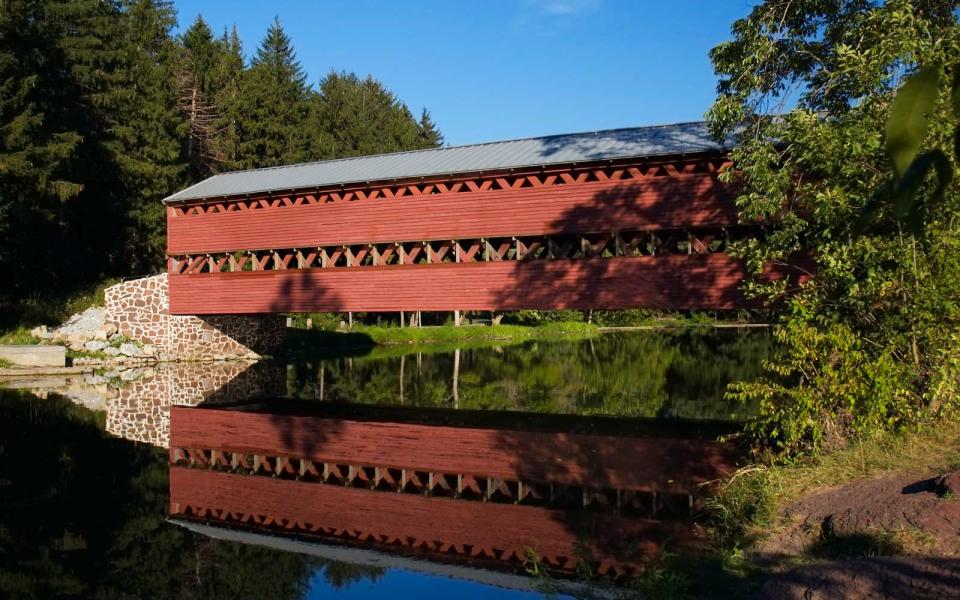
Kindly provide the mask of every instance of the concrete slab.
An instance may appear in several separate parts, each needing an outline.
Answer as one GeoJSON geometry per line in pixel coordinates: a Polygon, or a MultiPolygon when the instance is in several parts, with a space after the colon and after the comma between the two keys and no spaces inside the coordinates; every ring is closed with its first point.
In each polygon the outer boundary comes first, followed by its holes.
{"type": "Polygon", "coordinates": [[[0,358],[9,361],[12,365],[34,367],[64,367],[66,363],[66,347],[57,345],[0,345],[0,358]]]}

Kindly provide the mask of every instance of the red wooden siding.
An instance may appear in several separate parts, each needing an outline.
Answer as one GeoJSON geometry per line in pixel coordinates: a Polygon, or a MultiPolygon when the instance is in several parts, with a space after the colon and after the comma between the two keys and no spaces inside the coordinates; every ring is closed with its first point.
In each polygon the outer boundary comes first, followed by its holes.
{"type": "Polygon", "coordinates": [[[369,199],[214,213],[176,215],[173,208],[168,210],[168,254],[177,254],[317,246],[333,244],[370,243],[531,235],[570,232],[578,233],[730,225],[737,224],[737,213],[730,190],[712,173],[697,173],[621,181],[603,181],[528,188],[369,199]]]}
{"type": "Polygon", "coordinates": [[[460,501],[443,498],[373,492],[367,490],[185,468],[170,467],[170,512],[175,515],[186,514],[207,520],[243,523],[248,526],[269,528],[284,534],[346,537],[370,545],[431,553],[441,560],[455,559],[457,555],[491,561],[504,561],[519,567],[529,549],[533,549],[552,567],[572,572],[583,553],[582,544],[589,544],[602,573],[634,573],[638,564],[654,555],[663,539],[689,538],[689,524],[665,523],[600,514],[578,513],[532,506],[460,501]]]}
{"type": "Polygon", "coordinates": [[[671,309],[736,309],[751,305],[738,289],[746,273],[738,261],[725,254],[703,254],[555,260],[433,264],[372,267],[260,271],[169,276],[170,310],[171,314],[193,314],[343,311],[570,309],[608,309],[635,307],[671,309]]]}
{"type": "Polygon", "coordinates": [[[644,491],[692,491],[697,484],[717,479],[734,468],[731,448],[710,441],[658,438],[639,438],[578,434],[510,431],[376,422],[363,422],[305,416],[289,416],[182,407],[171,408],[170,448],[206,449],[253,454],[307,458],[319,462],[369,466],[592,487],[644,491]]]}

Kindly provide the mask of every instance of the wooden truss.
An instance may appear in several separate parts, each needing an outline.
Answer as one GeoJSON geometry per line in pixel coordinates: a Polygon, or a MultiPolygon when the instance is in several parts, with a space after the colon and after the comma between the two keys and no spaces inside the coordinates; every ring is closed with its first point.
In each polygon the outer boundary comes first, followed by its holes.
{"type": "Polygon", "coordinates": [[[319,462],[303,458],[204,449],[172,447],[170,451],[171,464],[196,468],[230,471],[237,474],[285,478],[315,483],[345,486],[387,492],[446,497],[460,500],[534,505],[576,510],[586,510],[656,519],[687,519],[693,515],[696,500],[692,491],[686,493],[666,492],[655,489],[631,490],[502,479],[464,474],[361,465],[319,462]]]}
{"type": "Polygon", "coordinates": [[[616,165],[612,164],[585,166],[544,168],[529,172],[517,172],[432,179],[421,178],[415,181],[382,183],[299,190],[264,195],[223,198],[168,206],[168,216],[175,217],[257,210],[280,209],[290,207],[350,202],[354,201],[426,196],[440,194],[452,194],[554,187],[595,182],[618,181],[632,181],[706,173],[718,173],[730,168],[732,164],[726,158],[712,156],[684,158],[657,162],[652,161],[640,166],[633,164],[616,165]]]}
{"type": "Polygon", "coordinates": [[[178,255],[169,258],[169,273],[174,274],[189,274],[298,269],[363,267],[397,265],[572,259],[683,254],[705,254],[725,251],[732,240],[741,238],[746,232],[745,227],[729,228],[700,228],[696,229],[612,232],[588,234],[565,234],[541,236],[525,236],[369,244],[354,244],[272,250],[256,250],[214,254],[178,255]]]}

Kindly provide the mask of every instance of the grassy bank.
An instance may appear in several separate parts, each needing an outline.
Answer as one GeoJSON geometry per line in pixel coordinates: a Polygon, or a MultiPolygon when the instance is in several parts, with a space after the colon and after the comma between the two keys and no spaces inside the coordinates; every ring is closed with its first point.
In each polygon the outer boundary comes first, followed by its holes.
{"type": "Polygon", "coordinates": [[[732,477],[721,490],[714,503],[717,531],[727,542],[741,546],[763,536],[776,526],[777,517],[785,506],[813,492],[889,471],[915,472],[919,477],[960,469],[960,423],[945,418],[920,430],[887,435],[870,440],[859,440],[842,449],[792,464],[749,468],[732,477]]]}
{"type": "MultiPolygon", "coordinates": [[[[782,557],[759,560],[749,552],[760,541],[780,531],[783,524],[780,518],[784,508],[812,494],[856,480],[899,471],[915,474],[918,479],[960,469],[960,423],[945,420],[921,430],[856,442],[845,448],[788,465],[746,467],[723,483],[715,496],[707,505],[707,544],[698,555],[664,554],[632,585],[640,597],[673,598],[746,598],[775,573],[785,568],[818,560],[816,556],[782,557]]],[[[901,536],[878,537],[863,548],[855,547],[852,552],[864,551],[864,556],[883,554],[884,543],[895,551],[910,550],[910,531],[901,536]]],[[[849,553],[851,548],[844,547],[846,557],[861,556],[849,553]]]]}
{"type": "Polygon", "coordinates": [[[473,341],[521,341],[531,339],[554,339],[585,338],[598,334],[598,328],[594,325],[581,322],[558,322],[533,326],[511,325],[466,325],[457,327],[450,325],[423,327],[398,327],[364,326],[356,327],[354,331],[368,336],[378,345],[412,344],[426,344],[473,341]]]}
{"type": "Polygon", "coordinates": [[[30,333],[32,329],[40,325],[54,326],[60,324],[73,315],[93,306],[102,306],[104,302],[104,293],[106,288],[116,284],[118,280],[110,279],[67,293],[59,294],[37,295],[17,300],[7,299],[0,299],[0,344],[33,344],[39,341],[30,333]]]}
{"type": "Polygon", "coordinates": [[[467,325],[458,327],[450,325],[418,327],[358,326],[348,331],[311,330],[295,328],[289,329],[286,343],[278,354],[284,357],[317,356],[334,353],[342,355],[354,350],[358,355],[377,354],[387,355],[408,353],[412,347],[428,352],[439,352],[495,344],[510,344],[533,340],[585,339],[599,334],[599,328],[588,323],[573,322],[569,323],[550,323],[534,326],[508,325],[467,325]]]}

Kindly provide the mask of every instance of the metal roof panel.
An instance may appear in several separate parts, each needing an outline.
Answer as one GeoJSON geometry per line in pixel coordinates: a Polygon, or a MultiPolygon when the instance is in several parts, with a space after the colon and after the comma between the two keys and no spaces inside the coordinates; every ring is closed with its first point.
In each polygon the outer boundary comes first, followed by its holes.
{"type": "Polygon", "coordinates": [[[567,134],[339,159],[218,174],[165,198],[163,202],[172,202],[365,182],[558,164],[629,158],[637,158],[723,150],[728,146],[715,142],[704,121],[567,134]]]}

